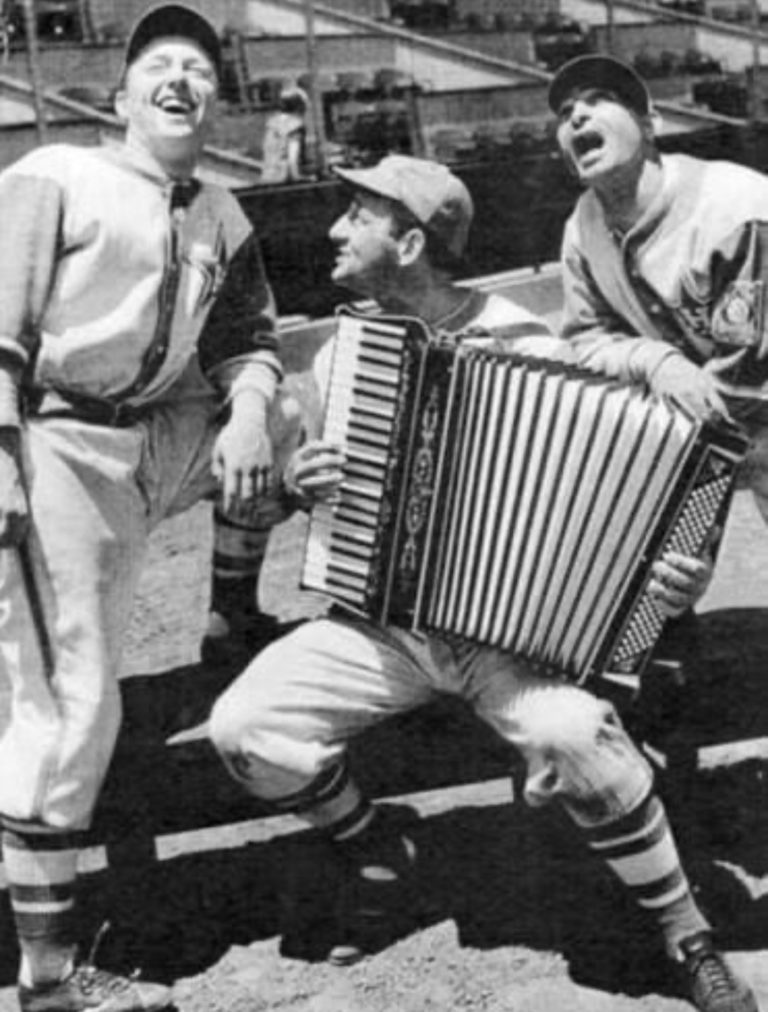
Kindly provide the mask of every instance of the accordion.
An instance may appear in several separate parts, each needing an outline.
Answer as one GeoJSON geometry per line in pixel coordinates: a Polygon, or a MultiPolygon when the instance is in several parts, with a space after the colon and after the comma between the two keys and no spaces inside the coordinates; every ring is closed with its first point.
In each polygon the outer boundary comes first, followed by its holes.
{"type": "Polygon", "coordinates": [[[653,562],[669,549],[699,555],[728,508],[736,466],[745,452],[745,439],[736,429],[708,427],[665,401],[570,365],[463,345],[446,348],[432,342],[418,319],[365,316],[339,311],[322,437],[344,448],[343,480],[336,501],[315,504],[310,512],[301,586],[325,593],[341,605],[371,619],[495,647],[528,660],[539,673],[581,682],[593,676],[638,676],[662,630],[665,618],[647,587],[653,562]]]}

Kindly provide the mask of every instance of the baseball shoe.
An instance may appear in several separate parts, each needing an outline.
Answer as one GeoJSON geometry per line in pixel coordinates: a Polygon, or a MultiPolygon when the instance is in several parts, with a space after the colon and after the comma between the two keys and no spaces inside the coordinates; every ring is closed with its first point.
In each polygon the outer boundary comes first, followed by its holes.
{"type": "Polygon", "coordinates": [[[750,988],[734,974],[721,953],[715,948],[711,934],[705,931],[691,936],[680,943],[682,958],[681,966],[689,999],[700,1012],[759,1012],[756,1000],[750,988]]]}
{"type": "Polygon", "coordinates": [[[273,616],[256,613],[235,622],[231,622],[218,612],[212,611],[209,615],[207,627],[200,646],[201,661],[205,667],[243,670],[261,650],[285,631],[273,616]]]}
{"type": "Polygon", "coordinates": [[[415,842],[407,832],[385,831],[372,845],[358,848],[354,845],[341,845],[343,865],[342,877],[337,893],[334,915],[334,937],[326,958],[333,965],[348,966],[384,948],[407,933],[416,921],[414,888],[417,854],[415,842]]]}
{"type": "Polygon", "coordinates": [[[72,974],[63,981],[30,988],[20,985],[18,989],[18,1001],[21,1012],[158,1012],[169,1007],[171,1003],[171,992],[169,988],[159,984],[140,981],[134,976],[128,977],[113,974],[90,965],[84,964],[75,969],[72,974]]]}

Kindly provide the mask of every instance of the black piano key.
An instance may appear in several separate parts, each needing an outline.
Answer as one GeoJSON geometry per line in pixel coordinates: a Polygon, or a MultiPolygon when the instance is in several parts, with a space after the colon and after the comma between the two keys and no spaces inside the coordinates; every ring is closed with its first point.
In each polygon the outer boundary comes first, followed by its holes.
{"type": "Polygon", "coordinates": [[[339,551],[332,552],[328,550],[329,546],[324,545],[322,552],[315,555],[310,551],[307,556],[306,570],[320,577],[324,574],[334,574],[352,583],[364,588],[370,572],[370,565],[365,561],[358,560],[349,555],[345,557],[343,553],[339,551]]]}
{"type": "Polygon", "coordinates": [[[357,394],[350,403],[348,410],[355,409],[356,411],[391,420],[395,419],[396,411],[396,402],[391,398],[377,398],[357,394]]]}
{"type": "Polygon", "coordinates": [[[376,503],[381,499],[382,493],[382,485],[378,483],[369,482],[359,478],[345,475],[339,486],[339,490],[343,498],[348,495],[359,496],[376,503]]]}
{"type": "Polygon", "coordinates": [[[357,582],[350,584],[337,574],[328,573],[318,574],[307,573],[307,575],[318,583],[322,589],[355,603],[362,605],[365,603],[365,586],[357,582]]]}
{"type": "Polygon", "coordinates": [[[392,398],[396,395],[399,381],[398,377],[389,377],[375,376],[370,373],[364,373],[357,371],[350,376],[351,389],[355,392],[372,396],[384,396],[388,393],[392,398]]]}
{"type": "Polygon", "coordinates": [[[354,459],[350,454],[345,454],[344,473],[356,477],[366,480],[378,483],[380,488],[383,484],[386,471],[384,464],[375,465],[365,462],[361,462],[354,459]]]}
{"type": "Polygon", "coordinates": [[[379,348],[392,351],[402,355],[403,343],[402,337],[388,334],[380,331],[374,332],[366,329],[361,335],[358,342],[359,346],[363,348],[379,348]]]}
{"type": "Polygon", "coordinates": [[[390,420],[377,415],[368,413],[354,406],[351,407],[349,421],[350,429],[359,426],[367,430],[372,430],[380,432],[390,433],[392,428],[390,420]]]}
{"type": "Polygon", "coordinates": [[[395,415],[395,400],[384,400],[354,395],[349,397],[348,401],[341,406],[337,403],[335,407],[327,411],[326,417],[330,419],[345,419],[354,411],[355,413],[385,420],[391,425],[395,415]]]}
{"type": "Polygon", "coordinates": [[[361,589],[365,589],[370,571],[370,566],[350,558],[343,558],[337,553],[324,564],[328,575],[335,575],[345,581],[348,585],[357,586],[361,589]]]}
{"type": "Polygon", "coordinates": [[[357,502],[342,499],[335,507],[334,514],[344,520],[372,530],[376,529],[379,511],[378,504],[372,504],[369,500],[363,507],[357,502]]]}
{"type": "Polygon", "coordinates": [[[357,356],[357,362],[369,362],[375,365],[386,367],[392,369],[394,373],[399,373],[402,357],[388,350],[369,346],[362,346],[360,351],[357,356]]]}
{"type": "Polygon", "coordinates": [[[339,502],[334,509],[334,517],[339,520],[358,527],[365,531],[375,531],[378,512],[360,510],[352,503],[339,502]]]}
{"type": "Polygon", "coordinates": [[[353,387],[348,403],[345,408],[346,412],[355,411],[393,420],[397,410],[397,398],[385,396],[377,397],[374,392],[353,387]]]}
{"type": "Polygon", "coordinates": [[[349,509],[355,509],[360,513],[367,513],[373,516],[378,515],[378,501],[358,493],[353,489],[343,487],[340,489],[341,501],[339,505],[345,506],[349,509]]]}
{"type": "Polygon", "coordinates": [[[389,457],[387,453],[377,449],[359,444],[347,445],[345,449],[345,460],[349,463],[355,463],[363,466],[367,466],[378,471],[385,471],[389,457]]]}
{"type": "Polygon", "coordinates": [[[329,544],[333,558],[337,555],[349,555],[353,557],[366,560],[370,560],[374,554],[375,548],[375,544],[363,544],[356,540],[346,538],[340,531],[332,531],[329,544]]]}
{"type": "Polygon", "coordinates": [[[369,526],[361,526],[336,517],[331,524],[315,524],[314,528],[316,536],[323,537],[332,537],[336,534],[351,542],[370,547],[374,547],[376,543],[375,531],[369,526]]]}
{"type": "Polygon", "coordinates": [[[390,446],[389,434],[370,429],[358,423],[350,427],[346,435],[345,444],[353,444],[366,445],[376,448],[386,449],[390,446]]]}

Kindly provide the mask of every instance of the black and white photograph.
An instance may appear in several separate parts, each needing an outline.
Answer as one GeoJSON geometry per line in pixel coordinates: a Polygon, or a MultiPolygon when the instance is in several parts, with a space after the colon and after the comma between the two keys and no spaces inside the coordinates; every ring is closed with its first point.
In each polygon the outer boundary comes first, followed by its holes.
{"type": "Polygon", "coordinates": [[[768,0],[0,0],[0,1012],[768,1012],[768,0]]]}

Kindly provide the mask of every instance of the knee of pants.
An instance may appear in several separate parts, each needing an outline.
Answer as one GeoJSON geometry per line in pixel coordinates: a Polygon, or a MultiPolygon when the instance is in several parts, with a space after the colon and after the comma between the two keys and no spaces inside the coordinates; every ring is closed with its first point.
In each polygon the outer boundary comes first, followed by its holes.
{"type": "MultiPolygon", "coordinates": [[[[35,733],[36,725],[21,721],[12,725],[8,743],[10,752],[23,757],[24,769],[17,778],[3,787],[3,811],[18,819],[31,819],[59,832],[88,830],[110,765],[122,717],[121,698],[116,685],[108,684],[102,692],[77,697],[73,692],[60,705],[60,715],[55,735],[47,743],[27,740],[28,736],[35,733]]],[[[41,740],[40,727],[34,737],[41,740]]]]}
{"type": "Polygon", "coordinates": [[[238,693],[225,693],[215,704],[210,716],[208,731],[210,739],[233,777],[256,796],[268,800],[275,800],[300,791],[317,777],[330,756],[331,751],[318,742],[307,740],[298,734],[291,721],[270,706],[269,699],[255,699],[249,694],[248,705],[244,705],[243,696],[238,693]]]}
{"type": "Polygon", "coordinates": [[[260,724],[260,708],[257,699],[246,710],[240,699],[233,699],[232,694],[226,692],[215,703],[210,714],[208,724],[208,735],[215,749],[225,758],[235,757],[245,752],[256,754],[256,745],[259,736],[251,732],[260,724]]]}
{"type": "Polygon", "coordinates": [[[608,703],[575,686],[559,686],[553,691],[549,690],[529,695],[522,704],[518,715],[522,730],[524,751],[558,754],[581,752],[591,747],[607,724],[619,725],[618,719],[612,706],[608,703]]]}
{"type": "Polygon", "coordinates": [[[598,823],[619,816],[636,804],[649,789],[651,778],[648,766],[627,735],[612,705],[574,687],[567,687],[559,691],[538,693],[528,700],[521,714],[521,749],[528,763],[525,796],[529,804],[542,805],[557,797],[582,821],[598,823]]]}

